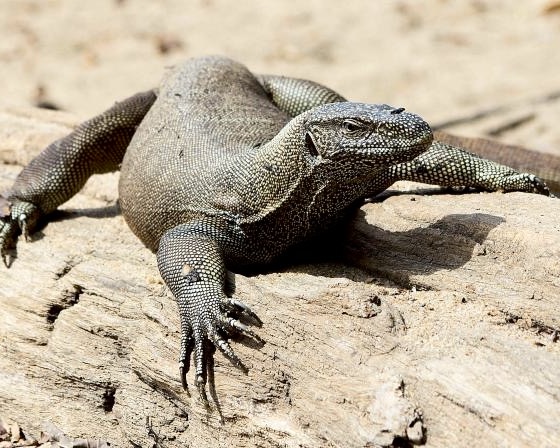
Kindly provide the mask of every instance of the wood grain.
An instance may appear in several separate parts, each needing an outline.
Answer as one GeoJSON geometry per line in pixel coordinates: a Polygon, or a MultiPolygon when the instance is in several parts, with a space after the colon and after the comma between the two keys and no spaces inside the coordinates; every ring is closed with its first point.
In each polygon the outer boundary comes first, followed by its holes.
{"type": "MultiPolygon", "coordinates": [[[[529,194],[396,195],[358,209],[346,231],[322,243],[336,247],[342,237],[341,261],[283,265],[282,269],[251,276],[237,276],[237,294],[257,312],[265,325],[257,330],[267,343],[260,349],[243,340],[232,343],[239,356],[251,367],[247,377],[216,355],[216,386],[224,422],[216,411],[207,412],[194,392],[191,396],[181,390],[178,373],[179,323],[177,307],[158,275],[155,258],[129,231],[117,208],[117,174],[94,177],[30,243],[20,242],[14,264],[0,273],[0,414],[20,424],[25,433],[37,436],[47,421],[69,436],[110,441],[111,446],[290,446],[407,446],[406,438],[434,447],[465,446],[559,446],[560,349],[557,342],[560,318],[560,201],[529,194]]],[[[9,187],[24,162],[52,139],[64,134],[76,121],[53,112],[33,111],[28,115],[0,112],[0,190],[9,187]]]]}

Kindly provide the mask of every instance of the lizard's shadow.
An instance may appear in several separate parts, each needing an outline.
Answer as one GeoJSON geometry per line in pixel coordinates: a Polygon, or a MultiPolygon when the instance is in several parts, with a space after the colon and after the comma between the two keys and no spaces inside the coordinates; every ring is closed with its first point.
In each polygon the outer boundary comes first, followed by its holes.
{"type": "Polygon", "coordinates": [[[53,222],[78,218],[82,217],[97,218],[109,218],[119,216],[121,212],[118,202],[101,207],[83,208],[76,209],[70,208],[60,210],[56,210],[49,215],[48,220],[49,222],[53,222]]]}
{"type": "MultiPolygon", "coordinates": [[[[357,267],[383,278],[387,278],[404,287],[411,287],[409,276],[417,274],[429,274],[441,270],[450,270],[460,268],[472,258],[475,246],[483,243],[490,231],[504,221],[501,217],[484,213],[461,214],[450,214],[425,227],[420,227],[400,232],[386,230],[367,222],[366,213],[363,209],[359,208],[349,212],[346,218],[323,233],[304,243],[297,245],[266,266],[247,267],[237,272],[247,276],[278,271],[299,272],[321,276],[343,277],[345,272],[342,265],[357,267]],[[325,263],[341,265],[341,269],[323,269],[325,263]]],[[[118,216],[121,212],[118,203],[99,208],[57,210],[49,217],[50,221],[66,220],[82,216],[101,218],[118,216]]],[[[39,231],[35,238],[40,239],[42,235],[39,231]]]]}
{"type": "MultiPolygon", "coordinates": [[[[494,215],[481,213],[463,214],[450,214],[425,227],[420,227],[400,232],[386,230],[367,222],[365,210],[359,209],[342,222],[312,240],[291,249],[265,268],[265,272],[276,272],[280,271],[301,272],[313,275],[344,277],[343,265],[357,267],[383,278],[387,278],[403,287],[411,287],[410,276],[417,274],[430,274],[440,270],[451,270],[459,268],[471,260],[476,246],[483,243],[491,230],[503,222],[503,218],[494,215]],[[342,269],[325,269],[320,266],[325,263],[340,264],[342,269]]],[[[264,271],[248,269],[241,274],[250,275],[264,271]]]]}

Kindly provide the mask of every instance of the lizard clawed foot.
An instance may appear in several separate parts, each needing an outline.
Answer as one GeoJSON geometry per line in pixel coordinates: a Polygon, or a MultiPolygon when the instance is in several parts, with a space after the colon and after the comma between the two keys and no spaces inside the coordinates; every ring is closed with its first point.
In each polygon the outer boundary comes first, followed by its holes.
{"type": "Polygon", "coordinates": [[[13,246],[18,234],[19,229],[16,223],[10,219],[2,218],[0,221],[0,255],[5,265],[8,269],[10,266],[10,253],[9,249],[13,246]]]}
{"type": "Polygon", "coordinates": [[[541,179],[533,174],[527,173],[517,173],[506,177],[503,181],[503,185],[502,189],[505,191],[516,191],[529,192],[549,196],[553,196],[545,182],[541,179]]]}
{"type": "Polygon", "coordinates": [[[38,209],[35,205],[28,202],[21,201],[17,201],[12,202],[0,196],[0,255],[6,267],[10,267],[10,248],[15,247],[18,235],[22,233],[26,241],[30,241],[30,234],[34,229],[40,214],[38,209]]]}
{"type": "Polygon", "coordinates": [[[247,316],[253,321],[256,326],[261,327],[263,323],[257,315],[246,305],[237,299],[235,298],[227,298],[222,305],[224,311],[232,313],[239,313],[239,312],[243,313],[247,316]]]}
{"type": "MultiPolygon", "coordinates": [[[[181,353],[179,364],[181,382],[183,389],[188,391],[186,376],[190,368],[190,359],[192,354],[195,365],[195,385],[205,406],[209,408],[206,390],[208,379],[213,379],[213,356],[216,348],[235,366],[244,373],[248,374],[248,369],[232,349],[227,339],[234,334],[239,334],[252,339],[260,344],[264,344],[263,340],[246,325],[230,315],[242,315],[262,326],[262,322],[251,309],[235,298],[227,298],[222,301],[219,311],[210,318],[201,316],[194,319],[198,322],[190,322],[191,319],[185,319],[182,326],[181,353]]],[[[210,384],[211,395],[216,399],[214,384],[210,384]]]]}

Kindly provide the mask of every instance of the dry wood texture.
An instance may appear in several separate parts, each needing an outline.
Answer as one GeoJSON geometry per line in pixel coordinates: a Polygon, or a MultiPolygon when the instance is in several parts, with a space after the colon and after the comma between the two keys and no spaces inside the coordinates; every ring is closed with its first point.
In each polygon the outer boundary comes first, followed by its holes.
{"type": "MultiPolygon", "coordinates": [[[[116,206],[117,174],[94,177],[30,243],[20,242],[13,267],[0,270],[0,415],[20,424],[25,432],[36,436],[48,421],[70,437],[97,439],[118,447],[249,446],[408,446],[410,439],[430,447],[469,446],[560,446],[560,348],[557,342],[560,319],[560,201],[527,194],[395,195],[359,209],[345,232],[322,242],[339,248],[340,261],[284,265],[280,271],[237,277],[237,294],[259,314],[265,325],[257,331],[267,342],[260,350],[246,341],[234,342],[236,350],[252,369],[246,377],[216,354],[216,387],[224,420],[221,424],[218,411],[207,412],[194,392],[191,396],[181,391],[178,374],[179,323],[176,305],[159,278],[154,257],[128,230],[116,206]]],[[[42,111],[1,112],[0,118],[0,190],[9,186],[21,168],[43,145],[66,133],[75,120],[66,114],[42,111]]],[[[0,434],[9,434],[9,424],[0,424],[0,434]]]]}

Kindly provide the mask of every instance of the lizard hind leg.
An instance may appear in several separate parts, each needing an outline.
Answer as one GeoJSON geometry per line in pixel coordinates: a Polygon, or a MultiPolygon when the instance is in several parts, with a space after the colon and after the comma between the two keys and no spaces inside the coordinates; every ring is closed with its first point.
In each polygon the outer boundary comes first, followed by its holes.
{"type": "Polygon", "coordinates": [[[274,104],[292,118],[314,107],[330,103],[347,101],[346,99],[336,92],[329,88],[318,83],[308,80],[289,77],[273,75],[258,75],[257,79],[274,104]]]}

